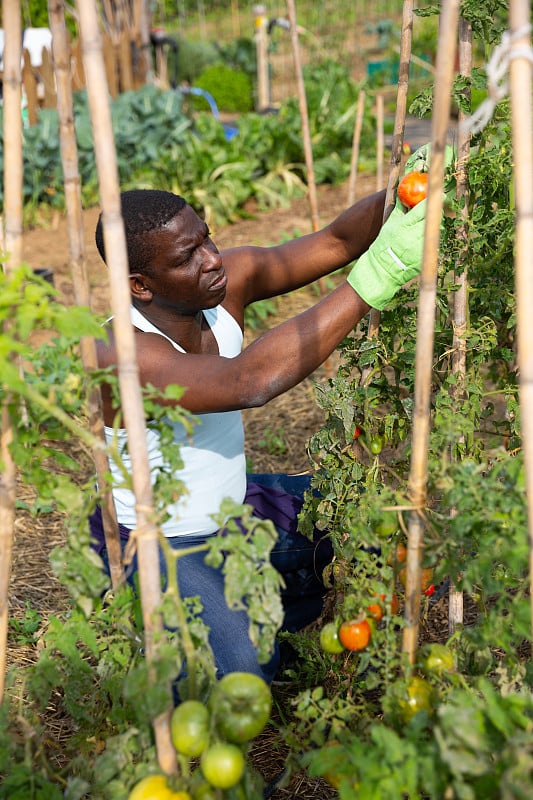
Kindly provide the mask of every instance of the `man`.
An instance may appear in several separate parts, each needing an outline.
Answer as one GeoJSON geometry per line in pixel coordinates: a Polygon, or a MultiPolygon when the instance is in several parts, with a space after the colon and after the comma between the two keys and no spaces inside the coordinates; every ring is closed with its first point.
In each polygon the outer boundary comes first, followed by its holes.
{"type": "MultiPolygon", "coordinates": [[[[426,202],[407,213],[398,203],[383,227],[384,191],[359,201],[320,231],[273,247],[239,247],[219,252],[210,237],[207,225],[181,197],[157,190],[135,190],[121,194],[130,270],[131,308],[141,384],[163,389],[171,383],[186,387],[179,404],[200,417],[192,441],[178,424],[174,426],[174,440],[180,443],[184,466],[177,476],[189,491],[170,508],[162,530],[173,547],[183,547],[214,534],[217,527],[210,515],[218,512],[221,500],[228,496],[238,503],[251,502],[259,514],[273,519],[280,537],[271,559],[286,581],[284,628],[298,631],[320,614],[324,589],[319,575],[332,554],[326,538],[311,542],[296,532],[297,515],[307,480],[282,476],[263,476],[254,481],[246,473],[241,409],[261,406],[300,382],[322,364],[372,307],[382,309],[402,285],[420,272],[426,202]],[[347,279],[310,309],[272,329],[242,350],[245,307],[255,301],[286,294],[357,260],[347,279]]],[[[279,664],[278,651],[267,665],[259,665],[249,636],[246,614],[229,610],[224,603],[222,574],[203,564],[203,553],[185,557],[178,573],[182,596],[200,596],[219,675],[236,670],[254,672],[271,681],[279,664]]],[[[114,497],[123,536],[135,526],[134,495],[126,489],[115,488],[114,497]]],[[[117,366],[115,337],[110,329],[108,341],[97,343],[100,368],[117,366]]],[[[106,433],[111,438],[116,411],[108,386],[102,386],[106,433]]],[[[148,429],[151,466],[162,463],[157,431],[148,429]]],[[[100,218],[95,234],[101,257],[106,258],[100,218]]],[[[102,539],[99,512],[92,520],[93,535],[102,539]]],[[[120,446],[126,442],[126,430],[118,430],[120,446]]]]}

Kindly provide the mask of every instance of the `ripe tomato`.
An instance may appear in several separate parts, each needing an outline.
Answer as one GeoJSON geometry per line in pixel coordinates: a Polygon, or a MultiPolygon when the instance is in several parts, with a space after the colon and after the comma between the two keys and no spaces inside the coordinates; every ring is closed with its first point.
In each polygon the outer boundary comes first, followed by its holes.
{"type": "Polygon", "coordinates": [[[199,757],[209,742],[209,726],[210,722],[208,709],[200,701],[188,700],[183,702],[174,709],[171,719],[171,735],[174,746],[178,752],[192,758],[199,757]]]}
{"type": "Polygon", "coordinates": [[[362,429],[357,425],[356,424],[353,435],[353,439],[355,440],[361,436],[362,434],[362,429]]]}
{"type": "MultiPolygon", "coordinates": [[[[433,570],[427,567],[422,569],[422,575],[421,592],[431,594],[434,592],[429,592],[428,591],[432,585],[433,575],[433,570]]],[[[406,567],[399,571],[399,579],[405,589],[406,583],[406,567]]]]}
{"type": "Polygon", "coordinates": [[[456,667],[455,656],[451,649],[445,645],[438,643],[430,643],[421,648],[421,653],[422,659],[421,663],[423,671],[427,674],[434,674],[440,676],[455,671],[456,667]]]}
{"type": "Polygon", "coordinates": [[[426,198],[427,194],[428,173],[414,172],[409,173],[402,178],[398,186],[397,194],[400,202],[408,208],[413,207],[426,198]]]}
{"type": "Polygon", "coordinates": [[[372,632],[371,627],[367,619],[355,619],[343,622],[340,627],[338,635],[341,642],[345,649],[352,651],[359,651],[365,649],[368,645],[371,639],[372,632]]]}
{"type": "Polygon", "coordinates": [[[168,785],[165,775],[152,775],[144,778],[138,782],[129,795],[128,800],[193,800],[187,791],[173,791],[168,785]]]}
{"type": "MultiPolygon", "coordinates": [[[[386,594],[380,594],[379,597],[382,603],[373,603],[368,606],[367,610],[374,620],[379,621],[383,618],[387,604],[388,606],[386,594]]],[[[390,604],[388,610],[391,615],[397,615],[399,608],[399,601],[397,595],[393,593],[390,599],[390,604]]]]}
{"type": "Polygon", "coordinates": [[[394,566],[398,564],[404,563],[407,557],[407,549],[404,543],[399,542],[396,547],[393,553],[387,558],[387,562],[390,566],[394,566]]]}
{"type": "Polygon", "coordinates": [[[216,743],[209,747],[201,756],[200,767],[205,778],[212,787],[223,789],[227,789],[237,784],[240,780],[244,772],[245,766],[245,760],[241,749],[236,745],[229,743],[216,743]]]}
{"type": "Polygon", "coordinates": [[[215,722],[218,731],[226,741],[236,744],[242,744],[259,735],[269,720],[272,706],[272,697],[270,689],[266,682],[260,677],[254,674],[241,672],[233,672],[224,676],[215,687],[211,703],[215,722]]]}
{"type": "Polygon", "coordinates": [[[339,639],[338,625],[332,621],[324,625],[320,632],[320,645],[322,649],[325,652],[332,654],[337,654],[343,652],[344,649],[342,644],[339,639]]]}
{"type": "Polygon", "coordinates": [[[413,718],[419,712],[424,711],[431,715],[433,708],[433,691],[429,683],[423,678],[415,676],[411,678],[406,688],[406,693],[404,697],[400,699],[399,703],[402,719],[406,722],[413,718]]]}

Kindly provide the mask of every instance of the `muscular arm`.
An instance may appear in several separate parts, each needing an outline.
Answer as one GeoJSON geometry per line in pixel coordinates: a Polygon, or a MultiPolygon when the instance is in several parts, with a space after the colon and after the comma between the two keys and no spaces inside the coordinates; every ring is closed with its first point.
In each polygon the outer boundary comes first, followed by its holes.
{"type": "MultiPolygon", "coordinates": [[[[174,383],[187,388],[179,404],[195,413],[236,410],[260,406],[296,385],[322,364],[344,338],[370,309],[345,281],[334,291],[310,309],[270,330],[251,344],[237,357],[230,359],[214,355],[183,354],[175,350],[166,339],[156,334],[138,333],[137,338],[137,351],[141,385],[151,384],[160,389],[174,383]]],[[[100,368],[117,363],[112,336],[109,344],[99,343],[98,350],[100,368]]],[[[107,424],[112,424],[113,414],[107,394],[104,390],[104,413],[107,424]]]]}
{"type": "Polygon", "coordinates": [[[308,284],[348,264],[365,252],[377,236],[382,224],[386,192],[382,191],[362,199],[341,214],[322,230],[273,247],[241,247],[227,250],[222,253],[225,268],[228,275],[228,294],[224,304],[233,313],[241,305],[247,305],[258,300],[280,295],[308,284]]]}

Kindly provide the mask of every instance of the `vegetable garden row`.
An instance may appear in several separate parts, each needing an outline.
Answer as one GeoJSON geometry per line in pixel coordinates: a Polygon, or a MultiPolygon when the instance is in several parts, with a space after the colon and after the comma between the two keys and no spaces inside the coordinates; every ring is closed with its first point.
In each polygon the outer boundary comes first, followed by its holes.
{"type": "MultiPolygon", "coordinates": [[[[35,489],[34,514],[51,505],[65,514],[66,546],[54,552],[51,563],[72,597],[68,616],[50,618],[36,662],[22,673],[1,671],[0,744],[0,798],[158,798],[248,800],[265,797],[265,780],[253,762],[254,745],[274,723],[287,753],[286,783],[297,770],[322,777],[341,798],[529,798],[533,781],[532,567],[533,555],[531,388],[532,227],[533,173],[531,7],[527,1],[448,0],[416,13],[441,15],[435,80],[410,109],[433,120],[423,275],[342,343],[338,372],[315,390],[326,422],[307,444],[315,492],[306,498],[301,531],[328,529],[336,556],[327,571],[328,603],[319,627],[283,636],[299,656],[285,673],[290,689],[269,688],[245,676],[215,684],[213,662],[194,598],[181,598],[174,582],[160,590],[157,517],[175,491],[171,478],[161,480],[152,496],[145,445],[145,415],[156,423],[169,414],[154,394],[142,396],[136,381],[118,186],[156,186],[181,193],[219,225],[242,213],[248,197],[268,206],[295,190],[312,192],[313,182],[348,178],[358,99],[363,91],[330,62],[306,71],[305,95],[284,105],[276,117],[244,116],[232,141],[210,115],[182,116],[178,95],[148,87],[107,105],[96,3],[77,3],[88,90],[85,98],[69,96],[63,2],[49,2],[58,89],[58,116],[47,115],[22,138],[20,107],[20,55],[14,35],[4,53],[4,271],[0,274],[2,334],[0,534],[0,649],[7,642],[9,572],[19,479],[35,489]],[[121,359],[117,384],[131,441],[136,441],[131,480],[140,507],[136,544],[140,568],[140,599],[121,585],[123,565],[110,495],[99,411],[99,383],[92,338],[100,334],[100,322],[90,311],[80,220],[82,202],[100,200],[111,258],[111,292],[121,359]],[[77,305],[66,309],[20,259],[23,221],[45,199],[66,210],[71,229],[71,258],[77,305]],[[93,456],[103,502],[113,585],[109,586],[90,543],[87,518],[96,500],[92,486],[81,482],[67,443],[79,439],[93,456]],[[426,641],[420,630],[441,599],[447,598],[448,627],[437,641],[426,641]],[[47,739],[46,716],[52,710],[63,715],[70,734],[59,755],[47,739]],[[445,145],[452,103],[459,109],[459,136],[450,165],[445,145]],[[156,137],[158,115],[176,120],[162,143],[156,137]],[[488,100],[472,119],[471,89],[481,90],[488,100]],[[34,349],[33,332],[53,331],[54,341],[34,349]],[[181,702],[174,708],[172,685],[187,664],[178,685],[181,702]]],[[[267,559],[276,534],[270,525],[252,518],[248,507],[222,507],[229,533],[204,546],[211,565],[225,561],[228,604],[249,610],[251,636],[266,661],[280,623],[280,606],[271,600],[277,578],[267,559]]],[[[387,205],[390,209],[400,174],[414,4],[405,0],[387,205]]],[[[5,0],[4,27],[20,25],[20,3],[5,0]]],[[[374,123],[366,113],[361,153],[368,158],[374,123]]],[[[171,414],[194,430],[195,420],[177,407],[171,414]]],[[[169,474],[180,455],[168,448],[169,474]]]]}

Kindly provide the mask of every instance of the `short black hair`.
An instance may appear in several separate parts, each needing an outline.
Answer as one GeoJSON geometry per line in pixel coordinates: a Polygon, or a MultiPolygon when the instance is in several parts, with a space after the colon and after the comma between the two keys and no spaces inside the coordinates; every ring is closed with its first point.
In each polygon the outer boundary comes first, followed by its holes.
{"type": "MultiPolygon", "coordinates": [[[[152,248],[148,234],[160,230],[188,205],[183,197],[166,191],[149,190],[129,190],[121,193],[121,210],[124,222],[129,268],[130,273],[148,274],[152,248]]],[[[96,246],[103,260],[107,263],[106,259],[103,234],[102,212],[98,220],[95,233],[96,246]]]]}

